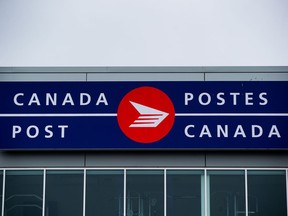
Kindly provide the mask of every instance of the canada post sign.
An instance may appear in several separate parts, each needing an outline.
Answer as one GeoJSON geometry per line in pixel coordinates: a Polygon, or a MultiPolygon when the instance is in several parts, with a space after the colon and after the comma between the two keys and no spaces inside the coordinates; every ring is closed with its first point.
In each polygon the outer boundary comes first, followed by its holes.
{"type": "Polygon", "coordinates": [[[9,150],[31,149],[44,150],[73,150],[100,149],[104,150],[118,149],[221,149],[288,149],[288,82],[194,82],[190,81],[170,82],[161,82],[0,82],[0,149],[9,150]]]}

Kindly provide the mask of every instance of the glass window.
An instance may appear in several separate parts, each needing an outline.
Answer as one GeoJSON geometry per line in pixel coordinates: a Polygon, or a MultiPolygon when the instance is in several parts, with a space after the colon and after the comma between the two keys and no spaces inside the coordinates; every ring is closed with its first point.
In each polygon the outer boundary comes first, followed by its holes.
{"type": "Polygon", "coordinates": [[[42,216],[43,194],[43,171],[38,171],[34,170],[32,171],[26,170],[28,171],[6,171],[5,188],[5,207],[4,211],[5,211],[4,215],[7,216],[42,216]]]}
{"type": "Polygon", "coordinates": [[[126,197],[127,195],[126,204],[126,216],[164,216],[164,170],[128,170],[126,180],[127,178],[127,186],[126,197]]]}
{"type": "Polygon", "coordinates": [[[86,180],[86,216],[118,216],[123,215],[123,200],[124,180],[123,171],[107,170],[99,171],[88,170],[86,180]]]}
{"type": "MultiPolygon", "coordinates": [[[[205,216],[246,216],[245,193],[245,170],[207,170],[206,186],[204,180],[204,170],[182,169],[166,169],[166,188],[164,188],[164,170],[156,169],[127,169],[125,178],[123,169],[100,170],[96,168],[86,171],[86,187],[85,208],[86,216],[124,216],[124,191],[126,203],[126,216],[164,216],[164,206],[166,206],[167,216],[205,216]],[[166,205],[164,205],[164,194],[166,189],[166,205]],[[126,185],[123,184],[126,177],[126,185]]],[[[0,170],[0,210],[6,216],[42,216],[43,210],[43,190],[44,170],[13,170],[9,169],[5,171],[0,170]],[[5,184],[4,199],[2,201],[3,185],[3,176],[5,172],[5,184]]],[[[249,216],[287,216],[286,177],[286,170],[248,170],[247,174],[248,208],[247,212],[249,216]]],[[[64,215],[75,216],[83,216],[84,170],[52,170],[48,169],[46,173],[45,196],[45,216],[60,216],[64,215]]]]}
{"type": "Polygon", "coordinates": [[[173,170],[168,170],[167,173],[167,216],[179,216],[184,215],[199,216],[204,215],[204,180],[203,171],[173,170]]]}
{"type": "Polygon", "coordinates": [[[285,171],[248,171],[248,201],[249,215],[271,216],[272,215],[282,216],[286,216],[286,204],[287,206],[286,199],[286,180],[285,171]]]}
{"type": "Polygon", "coordinates": [[[0,206],[0,214],[2,211],[2,202],[3,196],[2,198],[3,190],[3,171],[0,171],[0,198],[1,196],[0,203],[1,201],[0,206]]]}
{"type": "Polygon", "coordinates": [[[45,216],[77,216],[83,216],[83,176],[84,172],[79,170],[74,170],[70,171],[58,170],[56,171],[52,170],[48,170],[46,178],[46,195],[45,212],[45,216]]]}
{"type": "Polygon", "coordinates": [[[245,216],[245,171],[208,171],[207,181],[208,187],[208,211],[208,215],[215,216],[245,216]]]}

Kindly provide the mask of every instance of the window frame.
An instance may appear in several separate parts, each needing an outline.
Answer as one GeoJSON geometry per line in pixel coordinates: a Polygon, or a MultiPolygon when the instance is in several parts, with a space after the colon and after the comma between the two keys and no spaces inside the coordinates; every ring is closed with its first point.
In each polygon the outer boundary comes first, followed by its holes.
{"type": "MultiPolygon", "coordinates": [[[[83,171],[83,216],[85,216],[86,196],[86,182],[87,170],[123,170],[123,193],[126,198],[126,185],[127,181],[126,179],[128,170],[163,170],[164,188],[164,216],[167,216],[167,170],[197,170],[204,171],[204,216],[209,216],[207,209],[208,209],[208,198],[207,194],[208,190],[208,171],[244,171],[245,175],[245,216],[249,216],[248,213],[248,171],[284,171],[286,179],[286,211],[288,216],[288,168],[275,168],[255,167],[251,168],[231,167],[227,168],[223,167],[164,167],[111,167],[84,167],[66,168],[62,167],[40,168],[42,167],[24,168],[0,168],[2,172],[3,183],[2,188],[2,207],[0,216],[4,216],[5,203],[5,199],[6,171],[14,170],[15,171],[39,170],[43,171],[43,197],[42,212],[42,216],[45,216],[45,212],[46,182],[47,171],[54,170],[79,170],[83,171]]],[[[126,216],[126,199],[124,199],[123,204],[123,216],[126,216]]]]}

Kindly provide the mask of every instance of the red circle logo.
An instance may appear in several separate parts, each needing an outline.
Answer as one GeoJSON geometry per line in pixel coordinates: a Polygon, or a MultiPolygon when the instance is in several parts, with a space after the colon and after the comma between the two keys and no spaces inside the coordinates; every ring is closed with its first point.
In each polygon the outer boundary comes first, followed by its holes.
{"type": "Polygon", "coordinates": [[[175,112],[173,104],[169,97],[165,93],[160,90],[156,88],[150,87],[140,87],[133,90],[126,94],[120,103],[118,109],[117,115],[118,123],[122,131],[126,136],[132,140],[137,142],[146,144],[158,141],[167,135],[171,129],[173,125],[175,116],[175,112]]]}

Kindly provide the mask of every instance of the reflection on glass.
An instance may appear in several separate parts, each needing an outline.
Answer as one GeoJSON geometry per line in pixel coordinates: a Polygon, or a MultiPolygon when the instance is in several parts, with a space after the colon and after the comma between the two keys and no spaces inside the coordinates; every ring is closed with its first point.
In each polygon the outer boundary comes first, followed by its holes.
{"type": "Polygon", "coordinates": [[[286,216],[286,180],[285,171],[248,171],[248,200],[249,214],[250,216],[254,215],[265,216],[286,216]]]}
{"type": "Polygon", "coordinates": [[[0,171],[0,198],[1,196],[0,203],[1,201],[0,206],[0,212],[2,212],[2,201],[3,187],[3,171],[0,171]]]}
{"type": "Polygon", "coordinates": [[[123,215],[123,192],[124,188],[123,181],[124,180],[123,171],[107,170],[100,171],[96,171],[90,170],[92,171],[87,171],[86,188],[86,216],[118,216],[123,215]]]}
{"type": "Polygon", "coordinates": [[[204,191],[204,182],[203,171],[197,171],[173,170],[169,171],[168,169],[167,174],[167,216],[179,216],[184,215],[199,216],[204,215],[203,208],[204,205],[201,193],[204,191]],[[200,206],[202,201],[202,207],[200,206]]]}
{"type": "Polygon", "coordinates": [[[4,216],[42,216],[43,190],[43,171],[38,171],[34,170],[32,171],[6,171],[5,200],[5,211],[4,216]]]}
{"type": "MultiPolygon", "coordinates": [[[[124,191],[126,195],[126,216],[164,216],[164,193],[166,189],[166,210],[167,216],[242,216],[246,216],[245,197],[245,174],[244,170],[208,170],[205,178],[203,170],[166,169],[166,181],[164,175],[164,170],[127,169],[125,178],[123,170],[114,169],[104,170],[86,170],[86,196],[84,201],[84,170],[61,170],[47,170],[46,175],[45,200],[45,216],[83,216],[83,203],[87,204],[85,208],[86,216],[124,216],[124,191]],[[207,185],[203,185],[206,178],[207,185]],[[126,185],[123,184],[126,177],[126,185]],[[207,199],[204,198],[207,193],[207,199]]],[[[0,203],[0,213],[3,209],[4,216],[42,216],[44,170],[13,170],[9,169],[4,172],[0,170],[0,197],[4,193],[4,206],[0,203]],[[3,188],[3,176],[6,172],[5,181],[5,192],[3,188]]],[[[286,170],[247,170],[248,216],[287,216],[286,181],[286,170]]]]}
{"type": "Polygon", "coordinates": [[[241,216],[245,215],[245,171],[208,171],[208,177],[207,179],[209,183],[209,188],[208,211],[210,216],[241,216]]]}
{"type": "Polygon", "coordinates": [[[83,171],[76,171],[78,170],[68,171],[58,170],[56,171],[51,170],[47,171],[46,184],[46,195],[45,212],[45,216],[83,216],[83,171]]]}
{"type": "Polygon", "coordinates": [[[127,186],[126,190],[127,195],[126,202],[126,216],[164,216],[164,171],[160,170],[128,170],[127,173],[127,186]]]}

